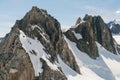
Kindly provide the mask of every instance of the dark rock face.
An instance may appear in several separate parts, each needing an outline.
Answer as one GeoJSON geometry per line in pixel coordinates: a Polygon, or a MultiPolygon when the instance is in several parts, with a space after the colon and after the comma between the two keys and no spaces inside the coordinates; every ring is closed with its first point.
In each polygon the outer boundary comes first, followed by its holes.
{"type": "MultiPolygon", "coordinates": [[[[7,34],[0,44],[0,64],[1,62],[0,69],[0,78],[3,80],[34,80],[35,76],[35,74],[32,63],[31,62],[29,57],[24,48],[23,48],[19,38],[20,32],[20,30],[24,32],[26,36],[27,36],[33,39],[37,38],[42,44],[45,48],[44,51],[50,55],[51,55],[50,61],[53,63],[58,61],[57,56],[58,55],[60,55],[61,59],[69,66],[74,70],[79,73],[80,73],[79,67],[78,66],[72,53],[68,47],[68,46],[65,40],[64,39],[59,22],[54,18],[47,13],[48,12],[42,9],[38,9],[37,7],[33,7],[24,17],[23,19],[19,20],[16,21],[16,23],[9,34],[7,34]],[[33,27],[32,26],[36,26],[33,30],[33,27]]],[[[44,64],[43,67],[43,72],[39,74],[40,75],[36,77],[36,80],[52,80],[50,79],[59,80],[67,80],[65,75],[62,73],[58,71],[53,71],[55,70],[50,69],[45,60],[39,60],[44,64]]]]}
{"type": "Polygon", "coordinates": [[[115,48],[114,45],[112,36],[110,32],[110,30],[104,22],[100,16],[95,16],[93,17],[89,15],[86,15],[83,20],[84,20],[84,22],[80,24],[75,28],[73,28],[69,30],[66,32],[65,33],[66,37],[71,40],[71,41],[76,42],[77,47],[82,51],[87,53],[90,57],[94,58],[94,59],[99,56],[98,53],[97,45],[96,45],[95,41],[97,41],[98,42],[108,50],[116,54],[115,48]],[[81,34],[82,35],[82,39],[77,40],[72,32],[73,31],[74,31],[78,34],[81,34]]]}
{"type": "Polygon", "coordinates": [[[89,20],[87,21],[93,22],[91,24],[93,28],[93,32],[95,33],[96,40],[103,46],[108,50],[112,52],[112,53],[116,53],[114,45],[113,38],[111,34],[110,30],[104,22],[100,16],[94,17],[93,16],[92,21],[88,16],[88,19],[86,14],[86,17],[85,16],[84,20],[89,20]]]}
{"type": "Polygon", "coordinates": [[[2,41],[0,45],[0,80],[34,80],[34,70],[30,61],[29,58],[28,54],[25,53],[27,52],[23,49],[19,40],[19,36],[18,38],[19,33],[18,29],[12,29],[10,33],[6,35],[6,36],[2,41]]]}
{"type": "Polygon", "coordinates": [[[115,23],[115,21],[112,21],[107,24],[113,34],[120,34],[120,24],[115,23]]]}

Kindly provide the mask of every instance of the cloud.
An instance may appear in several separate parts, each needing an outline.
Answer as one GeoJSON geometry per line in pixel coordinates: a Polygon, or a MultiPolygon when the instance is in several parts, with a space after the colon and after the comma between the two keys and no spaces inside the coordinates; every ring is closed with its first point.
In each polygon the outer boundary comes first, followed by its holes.
{"type": "Polygon", "coordinates": [[[120,14],[120,10],[117,10],[116,13],[119,14],[120,14]]]}

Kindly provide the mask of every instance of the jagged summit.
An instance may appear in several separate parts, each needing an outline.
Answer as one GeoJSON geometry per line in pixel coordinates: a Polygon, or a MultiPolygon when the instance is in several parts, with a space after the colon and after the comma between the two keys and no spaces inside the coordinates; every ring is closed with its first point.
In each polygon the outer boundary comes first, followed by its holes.
{"type": "Polygon", "coordinates": [[[48,15],[47,11],[43,9],[38,8],[37,6],[33,6],[32,9],[28,12],[29,13],[25,15],[34,15],[35,14],[37,16],[36,14],[43,15],[48,15]]]}
{"type": "Polygon", "coordinates": [[[76,22],[75,25],[77,25],[81,23],[81,18],[79,17],[76,22]]]}
{"type": "Polygon", "coordinates": [[[99,21],[100,22],[101,20],[101,23],[104,23],[103,18],[102,20],[101,16],[97,15],[99,16],[94,16],[86,14],[84,18],[82,19],[85,21],[93,22],[91,21],[95,20],[93,21],[99,21]]]}
{"type": "Polygon", "coordinates": [[[40,8],[36,7],[38,6],[33,6],[31,10],[32,11],[38,11],[36,12],[40,11],[40,8]]]}
{"type": "Polygon", "coordinates": [[[67,66],[76,74],[80,74],[80,71],[77,63],[76,62],[75,58],[68,46],[66,42],[62,33],[60,23],[54,18],[48,14],[47,13],[45,10],[40,9],[36,7],[33,7],[21,20],[17,20],[15,24],[9,34],[7,35],[6,36],[0,45],[0,64],[1,62],[0,69],[0,80],[2,77],[2,80],[35,80],[33,79],[37,78],[37,80],[48,80],[52,79],[57,80],[67,80],[67,76],[63,75],[66,73],[62,71],[62,66],[61,64],[63,64],[67,66]],[[5,75],[1,73],[5,71],[5,75]],[[8,59],[11,62],[7,63],[8,59]],[[3,65],[6,63],[8,65],[3,65]]]}
{"type": "Polygon", "coordinates": [[[76,26],[76,27],[69,30],[65,32],[66,37],[70,39],[71,41],[76,42],[78,48],[82,51],[87,53],[90,57],[95,58],[99,56],[98,54],[98,50],[96,45],[96,41],[106,48],[108,50],[116,54],[116,50],[115,49],[113,40],[112,36],[110,32],[110,30],[104,22],[102,18],[99,16],[93,16],[86,14],[84,18],[83,17],[84,23],[82,23],[76,26]],[[75,33],[78,34],[79,34],[83,37],[79,39],[76,38],[75,33]]]}

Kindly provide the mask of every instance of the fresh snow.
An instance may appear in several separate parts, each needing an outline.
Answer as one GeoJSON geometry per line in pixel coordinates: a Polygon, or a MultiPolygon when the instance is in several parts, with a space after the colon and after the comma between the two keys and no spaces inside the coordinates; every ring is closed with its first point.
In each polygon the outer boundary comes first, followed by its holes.
{"type": "Polygon", "coordinates": [[[110,29],[112,29],[113,25],[112,23],[110,26],[110,29]]]}
{"type": "Polygon", "coordinates": [[[50,56],[43,50],[44,48],[42,44],[36,39],[38,38],[34,39],[30,38],[25,35],[23,31],[20,30],[20,40],[22,44],[22,46],[26,51],[29,55],[30,58],[33,65],[34,70],[35,72],[35,76],[39,76],[39,72],[40,73],[43,71],[42,66],[42,62],[40,61],[40,57],[41,58],[46,61],[47,65],[52,69],[54,70],[58,70],[57,66],[55,66],[57,65],[52,63],[48,60],[50,56]],[[30,53],[33,51],[33,49],[36,54],[30,53]]]}
{"type": "Polygon", "coordinates": [[[40,30],[39,33],[44,39],[45,41],[49,43],[50,41],[46,39],[45,35],[47,35],[47,34],[43,32],[41,28],[37,25],[33,25],[32,27],[31,25],[33,31],[36,27],[37,28],[40,30]]]}
{"type": "Polygon", "coordinates": [[[76,33],[75,31],[72,31],[75,36],[77,39],[77,40],[82,39],[82,37],[80,33],[76,33]]]}
{"type": "MultiPolygon", "coordinates": [[[[67,42],[69,47],[73,53],[73,55],[74,55],[78,65],[79,65],[80,69],[82,75],[80,76],[86,76],[90,78],[90,79],[82,79],[83,80],[88,80],[92,79],[93,80],[120,80],[120,55],[116,55],[108,51],[104,48],[98,43],[96,41],[96,43],[98,47],[99,54],[100,56],[95,60],[89,57],[86,53],[82,52],[77,48],[76,43],[75,43],[71,41],[65,37],[66,42],[67,42]]],[[[73,79],[71,80],[75,80],[77,79],[73,79]]]]}
{"type": "Polygon", "coordinates": [[[111,71],[115,77],[115,80],[120,80],[120,55],[116,55],[108,51],[104,48],[102,47],[103,48],[100,47],[101,45],[97,43],[100,55],[104,61],[111,71]]]}
{"type": "Polygon", "coordinates": [[[113,35],[113,37],[120,46],[120,35],[113,35]]]}
{"type": "MultiPolygon", "coordinates": [[[[42,66],[42,62],[40,61],[40,57],[41,58],[46,61],[47,65],[53,70],[61,71],[57,68],[60,67],[61,67],[63,73],[64,73],[68,80],[120,80],[120,55],[116,55],[108,51],[98,43],[96,41],[97,47],[98,45],[99,57],[95,60],[89,57],[86,53],[82,52],[77,48],[76,43],[73,42],[68,39],[64,36],[65,39],[68,44],[69,48],[72,52],[78,65],[80,69],[81,74],[80,74],[76,72],[66,64],[63,62],[59,55],[57,56],[58,60],[58,62],[52,63],[49,61],[50,55],[48,55],[44,50],[44,46],[36,39],[38,38],[33,39],[26,36],[23,31],[20,30],[20,40],[22,44],[22,46],[28,54],[33,65],[34,71],[35,71],[35,75],[37,76],[43,71],[42,66]]],[[[81,39],[80,34],[73,32],[75,35],[77,39],[81,39]]],[[[35,27],[34,25],[33,30],[35,27]]],[[[118,42],[119,41],[117,37],[118,42]]]]}
{"type": "Polygon", "coordinates": [[[99,77],[96,77],[96,74],[88,69],[84,67],[80,67],[80,70],[82,74],[79,74],[72,69],[62,61],[62,59],[58,56],[59,65],[61,68],[63,72],[66,76],[68,80],[105,80],[99,77]],[[91,74],[88,74],[89,73],[91,74]]]}

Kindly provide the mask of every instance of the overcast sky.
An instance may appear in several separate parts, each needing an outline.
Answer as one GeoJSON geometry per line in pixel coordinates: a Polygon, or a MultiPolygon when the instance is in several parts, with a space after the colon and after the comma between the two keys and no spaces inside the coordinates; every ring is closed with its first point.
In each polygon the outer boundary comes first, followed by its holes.
{"type": "Polygon", "coordinates": [[[105,22],[108,22],[112,20],[120,18],[120,0],[0,0],[0,37],[3,36],[10,31],[11,27],[14,25],[16,20],[20,20],[26,13],[27,12],[33,7],[31,6],[38,6],[39,8],[46,9],[48,12],[50,14],[56,18],[61,24],[62,27],[64,28],[69,27],[75,24],[75,22],[78,17],[82,17],[86,14],[95,15],[101,15],[105,22]]]}

